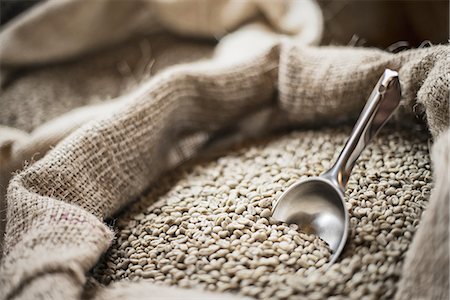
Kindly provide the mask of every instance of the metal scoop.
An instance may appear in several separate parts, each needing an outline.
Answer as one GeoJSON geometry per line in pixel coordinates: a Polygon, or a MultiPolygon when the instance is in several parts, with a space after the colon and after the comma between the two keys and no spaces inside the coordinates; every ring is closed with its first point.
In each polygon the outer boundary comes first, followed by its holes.
{"type": "Polygon", "coordinates": [[[398,106],[401,98],[400,85],[397,72],[386,69],[371,94],[350,136],[334,166],[319,177],[313,177],[295,183],[284,192],[277,201],[272,211],[273,217],[280,221],[297,224],[302,231],[317,235],[327,243],[333,252],[330,264],[335,262],[344,248],[347,238],[349,218],[344,199],[344,191],[350,175],[357,159],[368,143],[384,125],[398,106]]]}

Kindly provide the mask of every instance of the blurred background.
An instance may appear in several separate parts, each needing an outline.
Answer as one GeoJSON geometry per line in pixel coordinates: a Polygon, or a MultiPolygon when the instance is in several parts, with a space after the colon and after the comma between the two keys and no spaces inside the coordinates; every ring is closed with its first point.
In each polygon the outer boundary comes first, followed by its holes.
{"type": "MultiPolygon", "coordinates": [[[[400,47],[409,45],[414,48],[427,40],[434,44],[447,43],[449,36],[449,1],[443,0],[342,0],[335,1],[324,0],[317,0],[323,12],[325,24],[324,35],[322,41],[322,45],[345,45],[350,44],[356,46],[370,46],[382,48],[386,48],[395,43],[400,47]]],[[[2,27],[28,9],[44,0],[0,0],[1,7],[0,14],[1,18],[0,23],[2,27]]]]}

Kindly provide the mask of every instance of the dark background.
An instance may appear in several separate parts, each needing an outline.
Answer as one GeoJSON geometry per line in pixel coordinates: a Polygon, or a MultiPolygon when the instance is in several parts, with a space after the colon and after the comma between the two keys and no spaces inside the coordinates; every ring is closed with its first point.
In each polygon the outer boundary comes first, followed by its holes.
{"type": "MultiPolygon", "coordinates": [[[[344,45],[370,46],[385,48],[399,41],[407,42],[410,47],[418,47],[423,41],[428,40],[433,44],[448,43],[449,35],[449,1],[443,0],[325,0],[317,0],[323,11],[325,23],[325,30],[322,44],[327,45],[331,44],[344,45]]],[[[44,0],[0,0],[0,26],[5,25],[24,11],[44,0]]]]}

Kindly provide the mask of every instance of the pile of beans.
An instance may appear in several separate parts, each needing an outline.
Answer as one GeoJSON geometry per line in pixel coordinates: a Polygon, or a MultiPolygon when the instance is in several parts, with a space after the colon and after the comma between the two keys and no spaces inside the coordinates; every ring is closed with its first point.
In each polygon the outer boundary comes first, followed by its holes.
{"type": "Polygon", "coordinates": [[[254,142],[231,149],[215,159],[188,164],[177,169],[160,180],[149,193],[120,216],[115,224],[118,230],[117,239],[106,255],[104,261],[95,268],[93,277],[105,284],[119,280],[145,280],[161,284],[223,292],[231,292],[262,299],[285,299],[305,295],[314,300],[336,295],[357,298],[364,296],[375,299],[393,297],[402,268],[402,262],[429,197],[432,180],[426,135],[419,132],[409,133],[401,132],[381,134],[361,156],[351,176],[346,193],[346,202],[350,217],[349,239],[341,259],[329,268],[327,264],[331,254],[325,242],[314,236],[300,232],[296,226],[275,221],[270,217],[272,206],[281,193],[297,180],[320,174],[331,166],[349,133],[349,128],[314,131],[299,131],[254,142]]]}

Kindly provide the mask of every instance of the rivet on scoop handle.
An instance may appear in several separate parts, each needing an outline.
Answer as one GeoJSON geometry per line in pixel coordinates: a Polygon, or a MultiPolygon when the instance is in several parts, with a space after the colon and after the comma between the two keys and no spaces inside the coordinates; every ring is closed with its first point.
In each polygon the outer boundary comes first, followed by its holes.
{"type": "Polygon", "coordinates": [[[386,69],[373,90],[353,129],[351,134],[334,166],[322,176],[326,177],[334,182],[344,191],[350,175],[357,159],[366,146],[384,125],[389,119],[400,103],[401,95],[400,84],[397,71],[386,69]]]}

